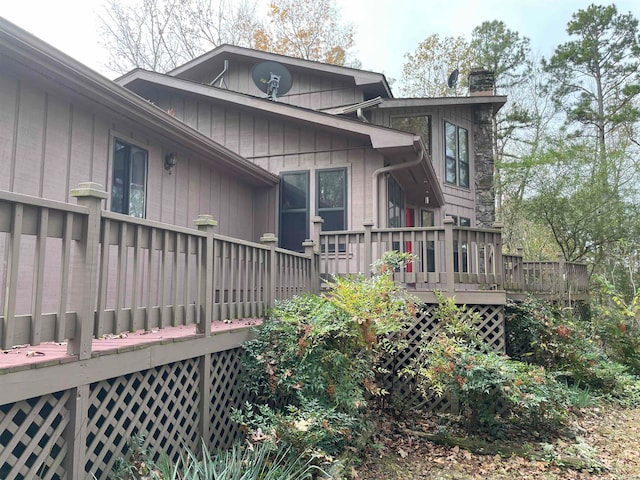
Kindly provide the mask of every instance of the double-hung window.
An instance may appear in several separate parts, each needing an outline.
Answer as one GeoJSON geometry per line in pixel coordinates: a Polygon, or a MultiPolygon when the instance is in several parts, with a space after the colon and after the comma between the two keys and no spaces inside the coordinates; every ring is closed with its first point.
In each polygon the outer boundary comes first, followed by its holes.
{"type": "Polygon", "coordinates": [[[346,215],[347,211],[346,204],[347,193],[346,188],[346,168],[318,170],[317,174],[316,193],[317,201],[316,205],[317,215],[324,219],[322,229],[326,231],[338,231],[346,229],[346,215]]]}
{"type": "Polygon", "coordinates": [[[404,203],[404,193],[401,187],[395,179],[390,175],[388,178],[388,227],[402,227],[404,223],[405,204],[404,203]]]}
{"type": "Polygon", "coordinates": [[[470,183],[469,176],[469,147],[468,130],[449,122],[445,122],[445,179],[446,183],[466,188],[469,188],[470,183]]]}
{"type": "Polygon", "coordinates": [[[125,142],[119,139],[114,140],[113,171],[111,197],[111,211],[145,219],[146,213],[146,193],[148,158],[148,152],[134,145],[125,142]]]}

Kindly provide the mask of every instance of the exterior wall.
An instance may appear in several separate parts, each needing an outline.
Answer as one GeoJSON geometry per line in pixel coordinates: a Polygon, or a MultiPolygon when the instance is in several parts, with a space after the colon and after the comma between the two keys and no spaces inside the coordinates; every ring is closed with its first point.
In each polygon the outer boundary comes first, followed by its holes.
{"type": "Polygon", "coordinates": [[[445,199],[445,206],[440,209],[435,209],[435,225],[441,225],[443,216],[448,214],[470,218],[473,226],[477,225],[475,208],[476,188],[473,181],[476,175],[474,154],[475,150],[474,145],[475,132],[472,107],[459,106],[445,108],[441,107],[421,108],[375,109],[371,111],[371,122],[379,125],[390,126],[392,117],[397,116],[422,115],[430,115],[432,127],[431,157],[438,178],[442,187],[445,199]],[[444,183],[444,124],[445,120],[467,129],[469,133],[470,170],[469,174],[470,182],[470,188],[462,188],[444,183]]]}
{"type": "MultiPolygon", "coordinates": [[[[4,64],[0,76],[0,166],[5,174],[0,177],[0,189],[59,201],[76,203],[70,199],[69,191],[82,182],[91,181],[99,183],[111,191],[112,154],[114,137],[135,144],[149,151],[148,166],[146,218],[187,227],[194,227],[192,221],[200,214],[211,214],[219,223],[218,231],[224,234],[249,240],[257,240],[264,230],[257,231],[268,211],[269,203],[261,202],[262,208],[255,210],[254,187],[247,185],[240,179],[220,172],[205,159],[194,157],[140,125],[133,125],[123,117],[102,111],[98,105],[91,105],[79,97],[72,97],[69,92],[24,76],[14,76],[4,64]],[[164,155],[174,151],[178,152],[178,162],[171,174],[164,169],[164,155]]],[[[275,192],[264,188],[259,194],[261,199],[270,202],[275,202],[275,192]]],[[[111,208],[108,200],[105,208],[111,208]]]]}
{"type": "MultiPolygon", "coordinates": [[[[364,98],[362,92],[351,82],[346,82],[326,77],[321,77],[315,72],[311,74],[290,69],[293,81],[291,89],[285,94],[279,97],[279,101],[311,109],[319,109],[361,102],[364,98]]],[[[243,62],[234,59],[229,61],[229,68],[223,77],[223,88],[238,92],[260,97],[265,97],[264,93],[256,87],[252,79],[252,69],[258,62],[253,63],[243,62]]],[[[193,80],[197,82],[209,84],[212,80],[216,78],[220,71],[214,71],[193,80]]],[[[220,86],[220,80],[215,85],[220,86]]]]}
{"type": "MultiPolygon", "coordinates": [[[[227,107],[225,104],[182,96],[165,94],[151,99],[154,103],[164,109],[171,109],[177,118],[270,172],[277,173],[308,170],[310,175],[310,217],[315,216],[315,174],[318,169],[347,167],[347,226],[352,229],[361,227],[364,220],[370,219],[373,214],[373,204],[371,200],[373,192],[373,171],[383,166],[384,158],[367,144],[343,136],[330,134],[317,129],[301,126],[293,122],[227,107]]],[[[277,211],[270,211],[263,213],[277,233],[277,211]]]]}

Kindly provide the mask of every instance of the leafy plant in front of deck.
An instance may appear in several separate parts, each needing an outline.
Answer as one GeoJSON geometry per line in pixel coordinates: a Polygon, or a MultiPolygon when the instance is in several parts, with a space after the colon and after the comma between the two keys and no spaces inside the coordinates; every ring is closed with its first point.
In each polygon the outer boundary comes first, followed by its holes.
{"type": "Polygon", "coordinates": [[[459,401],[469,429],[495,436],[500,435],[505,422],[513,421],[537,427],[556,427],[561,424],[567,412],[567,397],[561,385],[543,368],[511,360],[507,357],[492,351],[478,336],[476,325],[481,322],[478,314],[464,307],[456,305],[454,299],[439,297],[440,304],[436,312],[438,328],[433,338],[422,347],[421,352],[403,372],[415,380],[418,390],[425,395],[449,395],[459,401]]]}
{"type": "Polygon", "coordinates": [[[382,366],[382,357],[403,346],[401,333],[415,314],[414,301],[385,273],[378,273],[369,278],[334,278],[327,293],[321,296],[307,295],[278,303],[268,319],[257,329],[257,337],[244,345],[245,384],[255,401],[235,413],[235,418],[248,429],[250,438],[270,440],[275,443],[286,441],[299,450],[318,448],[332,455],[341,452],[346,446],[355,444],[368,427],[365,414],[367,404],[386,395],[380,379],[386,373],[382,366]]]}

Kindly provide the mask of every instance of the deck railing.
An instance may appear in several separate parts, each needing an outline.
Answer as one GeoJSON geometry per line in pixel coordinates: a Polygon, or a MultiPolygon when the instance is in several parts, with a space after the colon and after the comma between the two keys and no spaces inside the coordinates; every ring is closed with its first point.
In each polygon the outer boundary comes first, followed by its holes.
{"type": "Polygon", "coordinates": [[[473,288],[478,289],[501,289],[503,284],[503,275],[501,251],[501,233],[499,229],[473,229],[453,226],[453,220],[446,218],[443,227],[380,228],[373,228],[371,223],[366,223],[362,231],[326,232],[316,232],[319,249],[321,275],[325,278],[335,274],[344,275],[362,274],[366,276],[370,275],[370,265],[386,251],[393,250],[412,253],[415,259],[409,266],[394,273],[395,279],[400,282],[417,286],[422,289],[437,289],[451,291],[473,288]]]}
{"type": "Polygon", "coordinates": [[[277,240],[273,234],[266,234],[260,244],[214,234],[216,223],[209,215],[201,215],[195,221],[197,229],[184,228],[135,218],[101,210],[101,204],[106,195],[97,184],[83,184],[71,194],[77,197],[79,206],[0,191],[0,258],[6,259],[0,274],[0,285],[4,294],[0,299],[0,348],[7,349],[20,344],[37,345],[45,341],[68,342],[68,354],[86,358],[91,356],[91,338],[129,331],[195,324],[199,333],[209,335],[213,320],[263,316],[275,300],[284,299],[305,291],[317,291],[319,287],[317,257],[310,242],[303,254],[276,248],[277,240]]]}
{"type": "Polygon", "coordinates": [[[505,289],[514,292],[524,292],[536,294],[558,295],[586,294],[589,290],[589,276],[586,264],[577,262],[567,262],[560,256],[557,262],[547,261],[524,261],[521,253],[514,255],[503,255],[505,278],[505,289]]]}

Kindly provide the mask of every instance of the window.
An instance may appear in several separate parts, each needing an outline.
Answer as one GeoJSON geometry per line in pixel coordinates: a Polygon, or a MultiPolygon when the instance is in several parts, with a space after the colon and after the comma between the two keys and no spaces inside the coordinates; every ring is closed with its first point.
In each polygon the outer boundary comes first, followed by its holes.
{"type": "Polygon", "coordinates": [[[400,186],[391,175],[388,178],[388,227],[403,227],[404,209],[404,197],[403,192],[400,186]]]}
{"type": "Polygon", "coordinates": [[[400,116],[391,118],[391,128],[419,135],[422,139],[429,152],[431,152],[432,145],[431,136],[431,115],[417,115],[415,116],[400,116]]]}
{"type": "Polygon", "coordinates": [[[138,147],[116,139],[114,143],[113,174],[111,196],[111,211],[141,218],[146,218],[146,187],[148,156],[148,152],[138,147]]]}
{"type": "Polygon", "coordinates": [[[308,238],[309,212],[309,172],[299,172],[285,173],[281,174],[280,191],[280,247],[294,251],[303,251],[302,243],[308,238]]]}
{"type": "Polygon", "coordinates": [[[448,122],[445,122],[445,181],[450,184],[457,185],[462,187],[469,188],[469,159],[468,136],[468,130],[448,122]]]}
{"type": "Polygon", "coordinates": [[[337,231],[346,229],[346,192],[346,168],[341,169],[319,170],[317,173],[316,195],[317,199],[316,207],[317,215],[323,218],[324,222],[321,228],[325,231],[337,231]]]}

